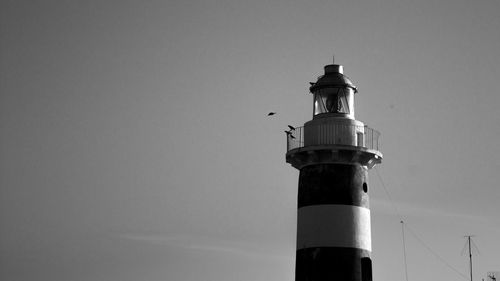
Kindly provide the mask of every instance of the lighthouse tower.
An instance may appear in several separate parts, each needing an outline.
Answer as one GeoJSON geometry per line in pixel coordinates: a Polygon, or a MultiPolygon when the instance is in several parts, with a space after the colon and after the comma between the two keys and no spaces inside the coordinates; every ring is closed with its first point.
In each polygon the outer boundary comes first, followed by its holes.
{"type": "Polygon", "coordinates": [[[313,95],[313,119],[287,134],[287,145],[286,162],[300,170],[298,189],[297,241],[296,264],[296,281],[372,281],[371,240],[368,170],[382,161],[382,155],[378,150],[378,132],[355,119],[354,95],[358,91],[349,78],[344,75],[342,65],[332,64],[324,67],[324,73],[315,83],[311,83],[310,91],[313,95]]]}

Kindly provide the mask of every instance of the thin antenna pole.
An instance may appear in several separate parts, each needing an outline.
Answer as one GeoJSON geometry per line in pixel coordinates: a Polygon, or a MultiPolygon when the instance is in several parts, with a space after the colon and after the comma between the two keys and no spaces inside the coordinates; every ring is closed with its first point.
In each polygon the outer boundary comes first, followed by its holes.
{"type": "Polygon", "coordinates": [[[402,233],[403,251],[404,257],[405,273],[406,281],[408,281],[408,273],[407,266],[406,249],[405,237],[404,226],[404,221],[402,220],[400,221],[402,229],[402,233]]]}
{"type": "Polygon", "coordinates": [[[469,253],[470,267],[470,281],[473,281],[473,269],[472,256],[471,243],[471,239],[472,235],[467,235],[467,240],[469,253]]]}
{"type": "Polygon", "coordinates": [[[473,273],[472,260],[471,243],[471,236],[468,236],[469,249],[470,265],[470,273],[471,281],[473,281],[473,273]]]}

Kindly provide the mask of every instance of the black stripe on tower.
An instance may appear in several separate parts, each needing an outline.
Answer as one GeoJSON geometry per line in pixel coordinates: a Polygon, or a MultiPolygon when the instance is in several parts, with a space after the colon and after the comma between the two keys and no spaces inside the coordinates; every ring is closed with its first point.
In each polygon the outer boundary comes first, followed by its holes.
{"type": "Polygon", "coordinates": [[[372,281],[372,266],[369,251],[352,248],[328,247],[316,247],[297,250],[296,255],[296,281],[372,281]]]}
{"type": "Polygon", "coordinates": [[[298,208],[313,205],[332,204],[349,205],[369,208],[369,203],[367,191],[367,169],[358,164],[320,164],[303,167],[300,171],[298,191],[298,208]]]}

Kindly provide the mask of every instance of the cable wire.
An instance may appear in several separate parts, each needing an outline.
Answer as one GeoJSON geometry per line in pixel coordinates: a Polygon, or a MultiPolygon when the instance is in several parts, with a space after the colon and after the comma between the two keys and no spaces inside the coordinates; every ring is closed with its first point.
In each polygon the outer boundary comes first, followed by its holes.
{"type": "Polygon", "coordinates": [[[451,265],[443,258],[440,256],[429,246],[406,224],[405,226],[406,228],[415,239],[421,244],[431,253],[439,260],[443,263],[449,268],[466,280],[470,280],[469,279],[467,276],[456,269],[451,265]]]}
{"type": "Polygon", "coordinates": [[[396,214],[399,218],[402,225],[402,241],[404,261],[404,265],[406,281],[408,281],[408,272],[407,261],[406,248],[406,244],[404,234],[404,223],[403,218],[398,209],[396,203],[395,205],[394,201],[390,195],[386,186],[376,166],[375,165],[375,170],[379,180],[385,192],[385,193],[389,200],[396,214]]]}
{"type": "Polygon", "coordinates": [[[401,221],[403,220],[403,218],[399,211],[397,206],[391,196],[379,172],[377,167],[375,165],[375,170],[379,180],[385,192],[385,193],[389,200],[394,210],[401,221]]]}
{"type": "Polygon", "coordinates": [[[394,209],[395,213],[400,219],[402,225],[403,245],[403,249],[405,269],[406,281],[408,281],[407,261],[406,258],[406,246],[404,234],[405,227],[419,243],[439,260],[465,280],[469,280],[467,276],[456,269],[440,256],[419,237],[412,229],[408,227],[408,224],[404,222],[403,217],[394,201],[390,195],[386,186],[376,166],[375,168],[376,173],[385,192],[385,193],[394,209]]]}

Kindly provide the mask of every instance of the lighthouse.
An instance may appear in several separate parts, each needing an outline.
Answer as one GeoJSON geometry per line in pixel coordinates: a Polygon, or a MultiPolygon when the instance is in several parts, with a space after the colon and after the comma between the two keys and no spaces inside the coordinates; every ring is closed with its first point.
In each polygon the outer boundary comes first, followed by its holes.
{"type": "Polygon", "coordinates": [[[287,143],[286,162],[300,171],[298,187],[297,239],[295,281],[372,281],[371,240],[368,170],[381,162],[382,158],[378,143],[379,133],[355,118],[354,95],[358,92],[356,87],[347,76],[343,75],[343,65],[333,64],[324,66],[324,73],[309,87],[313,97],[313,119],[287,133],[287,143]]]}

